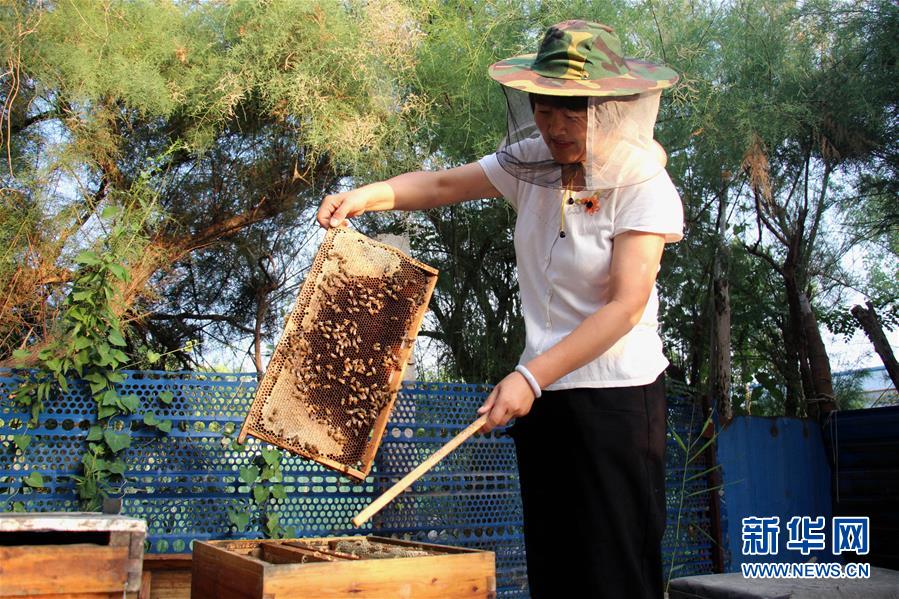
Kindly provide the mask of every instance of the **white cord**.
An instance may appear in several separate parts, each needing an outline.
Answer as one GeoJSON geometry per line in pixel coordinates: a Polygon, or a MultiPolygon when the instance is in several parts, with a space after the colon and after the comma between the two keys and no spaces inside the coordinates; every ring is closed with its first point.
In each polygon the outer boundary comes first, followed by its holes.
{"type": "Polygon", "coordinates": [[[521,374],[526,380],[531,388],[535,398],[540,398],[542,393],[540,387],[535,378],[529,370],[523,365],[520,364],[515,367],[515,370],[521,374]]]}

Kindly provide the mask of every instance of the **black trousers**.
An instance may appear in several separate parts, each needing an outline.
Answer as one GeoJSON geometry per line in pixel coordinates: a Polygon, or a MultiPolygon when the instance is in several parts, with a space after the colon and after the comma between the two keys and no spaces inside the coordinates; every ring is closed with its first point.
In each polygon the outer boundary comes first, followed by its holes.
{"type": "Polygon", "coordinates": [[[666,398],[662,375],[653,383],[641,387],[589,388],[545,392],[526,417],[519,418],[510,431],[516,445],[524,514],[524,529],[530,591],[532,599],[557,599],[561,597],[635,599],[664,597],[660,545],[666,522],[665,481],[666,398]]]}

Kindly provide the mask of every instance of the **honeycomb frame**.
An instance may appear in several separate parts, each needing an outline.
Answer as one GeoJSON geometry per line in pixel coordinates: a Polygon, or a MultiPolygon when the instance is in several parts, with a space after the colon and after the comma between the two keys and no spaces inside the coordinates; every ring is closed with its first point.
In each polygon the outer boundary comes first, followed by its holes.
{"type": "Polygon", "coordinates": [[[400,250],[342,227],[330,229],[318,250],[240,432],[238,442],[251,435],[361,481],[368,475],[402,382],[402,377],[437,280],[437,270],[406,255],[400,250]]]}

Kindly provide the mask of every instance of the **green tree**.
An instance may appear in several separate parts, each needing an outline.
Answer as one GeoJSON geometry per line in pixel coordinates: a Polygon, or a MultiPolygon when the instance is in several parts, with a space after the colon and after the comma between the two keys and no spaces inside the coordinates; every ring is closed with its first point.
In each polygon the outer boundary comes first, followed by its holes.
{"type": "MultiPolygon", "coordinates": [[[[833,400],[829,364],[815,316],[852,283],[851,275],[841,269],[840,259],[854,243],[854,237],[839,228],[839,217],[855,204],[866,179],[885,170],[877,165],[889,144],[895,106],[890,59],[866,48],[867,40],[895,31],[894,10],[881,2],[758,3],[736,2],[704,5],[673,3],[660,8],[648,4],[659,45],[670,48],[671,61],[685,76],[680,89],[684,101],[669,113],[674,119],[661,122],[661,131],[675,134],[666,145],[672,152],[670,169],[685,197],[691,241],[675,249],[674,278],[662,279],[661,285],[676,284],[671,296],[688,298],[702,307],[678,306],[672,312],[682,318],[674,333],[689,359],[681,361],[694,381],[705,377],[706,352],[715,353],[714,333],[721,323],[721,283],[726,283],[731,295],[734,374],[744,384],[753,378],[742,371],[740,355],[766,355],[767,365],[758,372],[775,374],[785,389],[782,408],[789,414],[804,413],[806,400],[833,400]],[[736,296],[744,266],[737,267],[734,241],[761,261],[755,282],[771,282],[766,270],[777,274],[782,289],[736,296]],[[777,330],[784,359],[765,350],[777,330]],[[754,313],[753,330],[743,333],[737,315],[754,313]],[[747,300],[777,317],[768,318],[738,305],[747,300]],[[687,313],[698,319],[699,327],[683,318],[687,313]]],[[[714,370],[710,367],[711,386],[714,390],[714,370]]]]}
{"type": "Polygon", "coordinates": [[[146,346],[165,353],[183,346],[213,323],[230,323],[224,343],[250,331],[258,355],[261,329],[278,321],[271,294],[289,283],[270,274],[305,241],[290,234],[310,217],[304,212],[345,176],[374,177],[396,169],[417,126],[424,100],[399,93],[413,75],[413,56],[422,34],[407,4],[388,0],[365,2],[170,3],[72,0],[46,5],[21,0],[0,8],[6,75],[0,82],[3,112],[3,221],[0,228],[9,248],[3,260],[4,303],[0,312],[0,358],[18,347],[49,342],[57,308],[70,289],[72,255],[105,235],[95,224],[105,206],[127,203],[134,182],[141,172],[161,215],[142,232],[151,243],[126,266],[130,274],[117,315],[137,325],[127,351],[146,346]]]}

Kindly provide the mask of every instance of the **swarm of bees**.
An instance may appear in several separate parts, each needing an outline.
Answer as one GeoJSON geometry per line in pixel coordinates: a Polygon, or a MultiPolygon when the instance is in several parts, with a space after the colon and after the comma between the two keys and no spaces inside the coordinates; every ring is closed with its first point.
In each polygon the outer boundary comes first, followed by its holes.
{"type": "MultiPolygon", "coordinates": [[[[405,336],[410,323],[424,299],[426,288],[412,273],[397,272],[385,277],[349,277],[340,269],[322,279],[319,289],[317,317],[311,327],[296,330],[292,336],[282,341],[290,348],[293,359],[287,367],[293,376],[296,393],[308,399],[310,414],[329,429],[332,436],[346,438],[357,453],[361,451],[372,427],[392,398],[391,374],[401,367],[400,350],[413,342],[405,336]]],[[[278,415],[272,410],[268,419],[274,421],[278,415]]],[[[334,459],[345,459],[351,456],[345,454],[334,459]]]]}
{"type": "Polygon", "coordinates": [[[369,539],[346,539],[338,541],[335,546],[335,551],[364,559],[387,559],[403,557],[426,557],[434,554],[425,550],[412,547],[393,545],[368,540],[369,539]]]}

